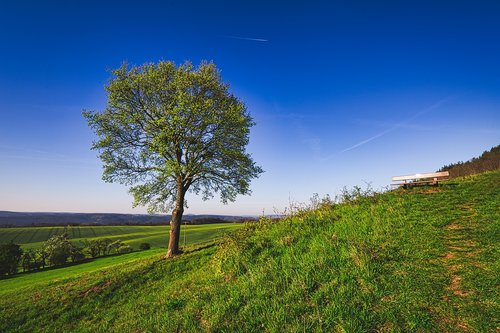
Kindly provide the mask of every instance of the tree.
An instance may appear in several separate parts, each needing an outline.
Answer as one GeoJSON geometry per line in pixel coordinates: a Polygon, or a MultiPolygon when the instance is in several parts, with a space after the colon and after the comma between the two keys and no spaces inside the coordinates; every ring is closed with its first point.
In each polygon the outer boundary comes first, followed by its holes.
{"type": "Polygon", "coordinates": [[[69,256],[70,256],[73,263],[75,262],[82,261],[85,257],[85,255],[82,248],[73,243],[70,242],[69,252],[69,256]]]}
{"type": "Polygon", "coordinates": [[[48,262],[52,265],[61,265],[66,263],[69,256],[70,256],[71,252],[72,245],[69,240],[67,234],[62,234],[58,235],[54,235],[45,242],[43,247],[47,255],[48,262]]]}
{"type": "Polygon", "coordinates": [[[100,242],[97,240],[83,240],[84,248],[89,255],[93,258],[95,258],[99,256],[100,252],[100,242]]]}
{"type": "Polygon", "coordinates": [[[115,243],[114,242],[112,239],[108,238],[98,239],[98,246],[101,257],[102,256],[108,255],[111,251],[112,249],[111,244],[115,243]]]}
{"type": "Polygon", "coordinates": [[[37,263],[38,266],[44,268],[45,268],[46,264],[47,264],[48,254],[46,250],[42,247],[36,251],[37,263]]]}
{"type": "Polygon", "coordinates": [[[21,259],[21,263],[24,272],[37,268],[36,253],[37,252],[33,249],[28,249],[23,252],[21,259]]]}
{"type": "Polygon", "coordinates": [[[249,182],[263,172],[246,151],[249,140],[249,132],[254,123],[244,103],[229,92],[229,85],[223,82],[219,72],[214,64],[203,62],[196,68],[189,63],[177,66],[172,62],[163,61],[156,64],[151,63],[131,68],[125,64],[112,72],[112,76],[106,87],[107,95],[107,106],[103,112],[84,110],[83,114],[99,139],[91,147],[99,151],[99,156],[103,163],[103,181],[116,182],[130,186],[129,192],[134,196],[133,206],[141,205],[147,206],[149,212],[165,212],[173,208],[167,257],[178,255],[181,221],[186,203],[185,196],[188,191],[201,195],[205,201],[219,194],[222,202],[234,201],[238,194],[250,194],[249,182]]]}
{"type": "Polygon", "coordinates": [[[16,274],[18,266],[23,252],[20,246],[11,242],[9,243],[0,245],[0,275],[11,274],[16,274]]]}

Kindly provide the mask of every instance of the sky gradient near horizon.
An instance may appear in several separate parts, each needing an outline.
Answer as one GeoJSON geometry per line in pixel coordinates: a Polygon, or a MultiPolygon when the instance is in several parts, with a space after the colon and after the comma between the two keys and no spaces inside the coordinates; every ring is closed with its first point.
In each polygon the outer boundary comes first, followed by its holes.
{"type": "Polygon", "coordinates": [[[250,215],[280,213],[292,202],[306,202],[314,193],[335,195],[344,186],[371,184],[376,189],[387,186],[394,175],[434,171],[446,164],[469,159],[500,143],[500,3],[495,1],[426,1],[418,2],[384,1],[232,2],[212,1],[146,1],[141,2],[111,1],[104,5],[99,1],[73,2],[11,2],[2,4],[0,11],[0,210],[25,211],[120,212],[143,213],[145,208],[131,209],[132,199],[124,185],[104,183],[101,179],[101,163],[90,148],[94,137],[81,114],[82,109],[102,110],[107,102],[104,88],[111,70],[125,61],[135,65],[162,60],[189,61],[213,60],[231,86],[231,91],[245,102],[257,125],[252,128],[249,151],[266,172],[252,183],[252,196],[238,196],[235,203],[224,205],[216,198],[206,202],[188,193],[186,213],[205,214],[250,215]]]}

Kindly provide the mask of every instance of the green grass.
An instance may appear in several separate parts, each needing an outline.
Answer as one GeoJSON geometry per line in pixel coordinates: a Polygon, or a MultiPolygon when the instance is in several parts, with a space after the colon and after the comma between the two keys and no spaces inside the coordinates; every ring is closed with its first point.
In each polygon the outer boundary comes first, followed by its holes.
{"type": "Polygon", "coordinates": [[[329,206],[296,215],[278,222],[264,221],[246,227],[228,235],[216,246],[192,250],[171,260],[162,260],[160,254],[61,280],[5,292],[0,299],[0,332],[33,331],[121,332],[126,331],[149,332],[201,331],[234,332],[238,331],[265,332],[495,332],[500,325],[499,288],[500,190],[500,172],[492,172],[459,180],[438,188],[416,188],[407,191],[399,190],[360,199],[355,203],[329,206]]]}
{"type": "Polygon", "coordinates": [[[46,288],[45,284],[57,284],[62,281],[76,278],[81,275],[103,269],[117,268],[115,266],[130,264],[137,260],[165,253],[162,249],[153,249],[155,250],[139,251],[121,255],[114,255],[91,260],[92,261],[64,267],[47,269],[37,272],[22,273],[10,278],[4,280],[0,280],[0,295],[7,294],[27,287],[31,287],[35,285],[39,288],[46,288]]]}

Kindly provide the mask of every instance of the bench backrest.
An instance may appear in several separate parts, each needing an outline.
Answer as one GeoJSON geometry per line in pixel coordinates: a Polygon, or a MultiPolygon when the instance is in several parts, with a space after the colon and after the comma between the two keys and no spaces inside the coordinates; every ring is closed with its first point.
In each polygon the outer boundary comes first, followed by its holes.
{"type": "Polygon", "coordinates": [[[412,175],[398,176],[392,177],[393,182],[394,181],[401,181],[417,179],[434,178],[439,178],[446,177],[450,176],[448,171],[443,171],[445,172],[425,173],[412,175]]]}

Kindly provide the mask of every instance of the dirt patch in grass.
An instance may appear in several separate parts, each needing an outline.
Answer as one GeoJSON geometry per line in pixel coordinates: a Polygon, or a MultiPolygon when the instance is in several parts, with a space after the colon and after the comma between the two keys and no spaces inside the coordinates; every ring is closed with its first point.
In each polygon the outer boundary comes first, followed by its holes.
{"type": "Polygon", "coordinates": [[[393,332],[394,330],[394,324],[389,322],[387,322],[377,327],[376,332],[379,333],[393,332]]]}
{"type": "Polygon", "coordinates": [[[464,266],[460,264],[450,264],[448,267],[452,274],[451,275],[451,279],[449,285],[447,286],[447,290],[448,290],[453,294],[457,296],[464,297],[469,296],[470,292],[464,290],[461,284],[462,278],[459,273],[459,272],[464,266]]]}
{"type": "Polygon", "coordinates": [[[450,282],[447,288],[452,294],[462,297],[466,297],[470,293],[464,290],[461,285],[462,278],[458,272],[463,268],[463,264],[452,264],[451,261],[456,259],[460,257],[460,255],[457,251],[455,247],[449,247],[450,251],[446,253],[443,257],[444,263],[447,268],[451,274],[450,282]]]}
{"type": "Polygon", "coordinates": [[[443,192],[443,189],[439,188],[429,188],[427,189],[426,189],[418,191],[418,193],[423,194],[429,194],[443,192]]]}
{"type": "Polygon", "coordinates": [[[462,290],[461,283],[462,278],[458,275],[453,273],[452,277],[451,282],[448,287],[449,290],[455,295],[461,297],[465,297],[469,296],[470,293],[466,291],[462,290]]]}
{"type": "Polygon", "coordinates": [[[34,294],[33,292],[32,300],[35,301],[35,302],[40,300],[41,298],[42,300],[42,294],[39,292],[35,292],[34,294]]]}
{"type": "Polygon", "coordinates": [[[472,249],[475,249],[476,247],[476,243],[474,241],[470,240],[463,240],[462,242],[464,246],[468,247],[472,249]]]}
{"type": "Polygon", "coordinates": [[[462,208],[466,210],[473,210],[473,205],[468,203],[461,205],[461,209],[462,208]]]}
{"type": "Polygon", "coordinates": [[[447,252],[443,257],[444,260],[447,261],[455,258],[457,256],[452,252],[447,252]]]}
{"type": "MultiPolygon", "coordinates": [[[[467,298],[471,296],[472,292],[464,288],[463,283],[463,270],[466,266],[477,264],[477,261],[473,259],[478,257],[480,252],[475,242],[470,239],[469,230],[475,224],[471,216],[457,220],[450,223],[444,227],[443,241],[446,247],[446,252],[441,258],[449,273],[449,282],[446,288],[448,292],[443,298],[454,307],[457,301],[454,296],[461,298],[467,298]]],[[[444,331],[451,330],[461,332],[471,332],[471,328],[464,318],[457,316],[453,316],[439,319],[443,328],[448,327],[444,331]]],[[[467,204],[463,204],[459,208],[471,214],[472,214],[474,209],[473,205],[467,204]]]]}
{"type": "Polygon", "coordinates": [[[454,310],[446,315],[438,315],[438,321],[443,332],[471,332],[476,331],[474,327],[478,324],[472,320],[474,314],[470,315],[463,310],[468,308],[477,297],[481,297],[481,291],[476,290],[470,283],[474,283],[475,275],[471,275],[471,271],[480,271],[486,269],[480,259],[482,255],[482,244],[476,241],[476,230],[481,227],[476,219],[476,217],[480,211],[473,202],[468,201],[454,206],[460,215],[460,217],[453,220],[443,227],[442,239],[445,250],[441,256],[442,264],[446,268],[448,281],[443,298],[454,310]]]}
{"type": "Polygon", "coordinates": [[[455,222],[453,222],[451,223],[447,225],[446,225],[445,229],[450,230],[459,230],[463,228],[458,224],[455,222]]]}
{"type": "Polygon", "coordinates": [[[447,317],[440,319],[440,323],[444,333],[449,333],[448,329],[447,328],[451,326],[455,328],[460,332],[472,332],[471,328],[459,318],[460,319],[454,320],[448,317],[447,317]]]}
{"type": "Polygon", "coordinates": [[[94,286],[91,288],[86,290],[80,294],[80,297],[87,297],[89,294],[94,293],[100,293],[111,285],[111,281],[108,281],[103,284],[94,286]]]}

